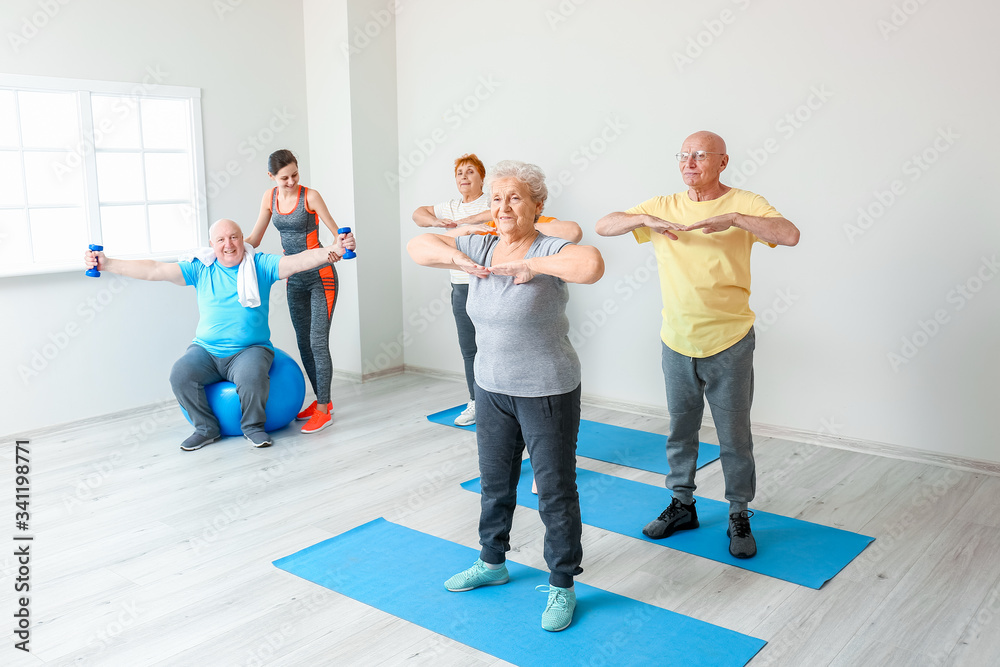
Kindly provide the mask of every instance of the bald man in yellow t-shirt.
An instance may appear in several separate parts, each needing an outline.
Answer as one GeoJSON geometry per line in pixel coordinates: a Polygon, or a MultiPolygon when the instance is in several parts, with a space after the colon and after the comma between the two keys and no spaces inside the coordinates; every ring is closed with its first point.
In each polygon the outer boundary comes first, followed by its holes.
{"type": "Polygon", "coordinates": [[[670,469],[665,485],[673,491],[672,504],[642,530],[647,537],[658,539],[699,526],[694,498],[699,432],[706,396],[718,434],[730,517],[727,533],[731,555],[744,559],[756,555],[756,544],[750,529],[748,505],[755,495],[756,480],[750,420],[753,386],[754,314],[749,307],[751,250],[754,244],[796,246],[800,231],[759,195],[722,184],[719,177],[730,161],[723,138],[704,130],[687,137],[677,157],[687,190],[673,195],[656,197],[628,210],[607,215],[597,222],[596,231],[603,236],[615,236],[631,232],[639,243],[652,242],[659,269],[663,302],[661,334],[663,367],[670,418],[667,453],[670,469]]]}

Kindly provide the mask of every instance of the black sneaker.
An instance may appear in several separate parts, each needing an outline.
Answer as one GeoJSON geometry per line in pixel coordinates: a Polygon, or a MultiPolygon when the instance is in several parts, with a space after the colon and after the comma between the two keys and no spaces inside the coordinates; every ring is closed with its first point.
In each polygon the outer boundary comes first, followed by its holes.
{"type": "Polygon", "coordinates": [[[181,444],[180,448],[185,451],[192,451],[197,450],[220,439],[220,436],[207,436],[197,433],[195,433],[190,436],[181,444]]]}
{"type": "Polygon", "coordinates": [[[254,447],[259,448],[268,447],[272,445],[271,437],[264,431],[259,431],[249,434],[244,434],[244,437],[252,443],[254,447]]]}
{"type": "Polygon", "coordinates": [[[729,553],[736,558],[751,558],[757,554],[756,542],[751,532],[749,519],[754,513],[748,509],[737,513],[729,514],[729,526],[726,537],[730,537],[729,553]]]}
{"type": "Polygon", "coordinates": [[[646,525],[642,533],[652,539],[660,539],[665,538],[680,530],[687,530],[699,527],[694,501],[689,505],[682,504],[677,498],[673,498],[671,504],[660,514],[658,518],[646,525]]]}

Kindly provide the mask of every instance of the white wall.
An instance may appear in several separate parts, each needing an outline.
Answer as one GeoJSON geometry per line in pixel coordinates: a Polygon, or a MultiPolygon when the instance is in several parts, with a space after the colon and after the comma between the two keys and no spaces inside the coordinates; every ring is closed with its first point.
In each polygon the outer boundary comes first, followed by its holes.
{"type": "MultiPolygon", "coordinates": [[[[1000,96],[987,78],[1000,60],[991,31],[1000,9],[984,1],[921,4],[916,2],[766,3],[757,0],[611,3],[572,1],[482,3],[428,0],[399,13],[397,27],[401,224],[405,241],[418,231],[409,218],[414,207],[454,197],[451,160],[473,150],[489,165],[507,157],[534,162],[569,184],[549,200],[548,214],[578,221],[606,258],[607,274],[596,286],[572,286],[570,313],[584,367],[584,393],[641,404],[663,405],[658,333],[660,301],[658,283],[645,268],[651,252],[628,238],[602,239],[593,232],[594,221],[606,213],[682,189],[673,155],[687,134],[709,128],[727,137],[732,161],[723,181],[760,192],[803,231],[798,248],[754,249],[752,306],[759,315],[754,422],[1000,462],[991,414],[1000,362],[997,350],[1000,236],[989,192],[998,174],[993,154],[1000,138],[993,111],[1000,96]],[[860,208],[872,208],[873,220],[856,229],[860,208]],[[953,291],[960,284],[977,291],[970,300],[953,291]],[[931,163],[921,170],[912,159],[926,152],[931,163]]],[[[443,272],[418,267],[403,258],[404,321],[413,340],[406,351],[407,364],[461,372],[451,311],[437,300],[448,279],[443,272]]]]}
{"type": "MultiPolygon", "coordinates": [[[[207,170],[219,174],[233,161],[240,171],[209,203],[209,215],[251,223],[265,187],[265,154],[282,146],[299,153],[304,183],[321,189],[339,223],[356,222],[355,198],[398,198],[399,239],[389,232],[383,241],[398,245],[401,275],[382,257],[367,269],[385,282],[386,318],[372,317],[378,346],[392,333],[399,292],[407,331],[406,363],[461,373],[444,272],[416,267],[404,255],[402,244],[418,231],[409,218],[413,208],[455,196],[451,163],[458,154],[475,150],[489,165],[507,157],[533,161],[568,184],[550,198],[548,213],[579,222],[607,260],[607,275],[598,285],[573,287],[570,313],[584,368],[585,393],[662,407],[658,331],[659,290],[647,267],[649,251],[626,238],[600,239],[591,230],[599,216],[681,188],[672,155],[687,133],[710,128],[727,137],[733,159],[728,181],[762,193],[804,232],[798,248],[755,249],[753,306],[759,315],[755,422],[1000,462],[989,416],[1000,359],[992,345],[999,320],[995,257],[1000,237],[989,200],[998,130],[991,117],[998,95],[987,76],[1000,58],[989,32],[1000,10],[987,3],[848,2],[822,5],[748,1],[599,3],[579,0],[491,3],[403,0],[374,39],[393,38],[397,67],[334,64],[335,49],[378,10],[374,1],[324,3],[180,2],[156,5],[107,0],[65,4],[15,52],[8,34],[27,30],[40,9],[34,0],[14,0],[4,4],[0,72],[141,82],[150,67],[166,73],[164,84],[201,87],[207,170]],[[401,183],[376,187],[384,157],[364,165],[366,185],[358,187],[353,145],[365,132],[343,127],[365,110],[350,107],[341,88],[361,72],[378,79],[372,99],[390,100],[384,88],[395,75],[401,183]],[[266,129],[278,109],[295,117],[259,151],[244,142],[266,129]],[[873,210],[874,221],[849,238],[859,207],[873,210]],[[926,151],[936,161],[922,172],[910,158],[926,151]],[[900,193],[880,214],[878,196],[888,202],[894,180],[900,193]],[[350,164],[328,156],[349,146],[350,164]],[[327,5],[326,23],[312,24],[327,5]],[[693,62],[676,63],[688,48],[693,62]]],[[[114,294],[120,283],[58,274],[0,280],[0,308],[4,313],[0,432],[11,433],[124,409],[170,396],[166,374],[192,336],[196,317],[193,294],[170,285],[135,283],[114,294]],[[17,371],[70,325],[79,330],[37,375],[23,381],[17,371]],[[88,299],[107,301],[98,315],[88,299]]],[[[357,282],[342,293],[333,347],[338,368],[362,371],[362,309],[357,282]]],[[[276,344],[294,354],[296,345],[277,293],[271,324],[276,344]]],[[[279,248],[273,231],[264,249],[279,248]]],[[[393,141],[390,127],[378,153],[393,141]]],[[[374,46],[381,60],[391,45],[374,46]]]]}
{"type": "MultiPolygon", "coordinates": [[[[268,152],[288,146],[299,154],[304,183],[310,184],[301,3],[249,3],[190,0],[156,4],[155,13],[148,4],[106,0],[62,4],[50,18],[35,0],[10,0],[3,5],[3,43],[0,47],[0,72],[141,83],[155,71],[165,84],[201,88],[206,170],[221,187],[209,191],[209,220],[230,216],[246,228],[255,221],[261,196],[270,183],[265,174],[268,152]],[[227,165],[237,172],[223,186],[227,165]],[[30,36],[23,43],[10,40],[10,34],[30,36]]],[[[169,285],[119,280],[108,274],[98,280],[83,277],[81,248],[80,272],[0,279],[0,312],[5,313],[2,340],[5,351],[0,369],[0,433],[13,433],[126,409],[172,397],[168,381],[169,369],[193,337],[197,314],[193,290],[169,285]],[[34,358],[38,374],[19,373],[19,367],[31,370],[34,358]]],[[[271,322],[274,343],[294,355],[296,346],[284,303],[284,285],[279,283],[273,290],[271,322]]],[[[281,251],[276,233],[272,229],[264,243],[265,250],[281,251]]]]}

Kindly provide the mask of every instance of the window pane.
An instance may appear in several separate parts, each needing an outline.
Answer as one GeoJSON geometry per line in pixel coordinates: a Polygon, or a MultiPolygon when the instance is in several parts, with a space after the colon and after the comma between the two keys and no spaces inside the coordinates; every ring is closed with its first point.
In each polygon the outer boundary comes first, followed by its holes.
{"type": "Polygon", "coordinates": [[[185,205],[173,204],[169,205],[149,205],[150,244],[152,253],[157,253],[189,250],[197,246],[197,237],[193,218],[185,213],[185,205]]]}
{"type": "Polygon", "coordinates": [[[138,105],[135,98],[103,96],[92,95],[91,99],[93,112],[94,134],[94,144],[98,149],[115,148],[122,148],[141,149],[138,119],[139,115],[138,105]]]}
{"type": "Polygon", "coordinates": [[[145,254],[149,252],[146,234],[146,221],[145,206],[104,206],[100,208],[102,236],[104,246],[112,256],[119,256],[145,254]]]}
{"type": "Polygon", "coordinates": [[[87,246],[84,215],[82,208],[52,208],[29,210],[31,236],[34,241],[33,248],[33,258],[36,263],[65,263],[82,262],[83,253],[87,246]]]}
{"type": "Polygon", "coordinates": [[[46,93],[20,91],[18,95],[23,146],[27,148],[54,148],[62,150],[79,150],[80,141],[78,129],[77,96],[73,93],[46,93]]]}
{"type": "Polygon", "coordinates": [[[20,144],[19,140],[14,91],[8,90],[0,90],[0,147],[5,148],[18,148],[20,144]]]}
{"type": "Polygon", "coordinates": [[[32,260],[29,241],[27,221],[24,210],[0,210],[0,268],[9,269],[13,266],[30,264],[32,260]]]}
{"type": "Polygon", "coordinates": [[[189,149],[190,143],[189,103],[185,100],[142,99],[141,107],[143,146],[148,149],[189,149]]]}
{"type": "Polygon", "coordinates": [[[0,200],[0,206],[23,206],[24,202],[20,152],[2,151],[0,155],[0,200]]]}
{"type": "Polygon", "coordinates": [[[151,200],[190,200],[192,190],[190,157],[187,153],[173,154],[145,154],[147,197],[151,200]]]}
{"type": "Polygon", "coordinates": [[[98,176],[99,199],[100,203],[111,202],[142,202],[145,198],[143,183],[142,164],[141,155],[137,153],[98,153],[96,157],[98,176]]]}
{"type": "Polygon", "coordinates": [[[23,153],[27,192],[28,205],[83,205],[83,171],[78,154],[65,152],[27,152],[23,153]]]}

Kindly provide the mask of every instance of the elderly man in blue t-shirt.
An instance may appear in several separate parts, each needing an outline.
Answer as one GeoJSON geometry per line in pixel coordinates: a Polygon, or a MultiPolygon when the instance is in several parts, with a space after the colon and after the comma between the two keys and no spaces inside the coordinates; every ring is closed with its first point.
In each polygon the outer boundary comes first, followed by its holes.
{"type": "MultiPolygon", "coordinates": [[[[330,247],[313,249],[287,256],[259,253],[252,256],[256,288],[246,287],[253,284],[252,276],[240,275],[240,268],[246,254],[242,229],[233,221],[223,218],[212,225],[209,236],[215,259],[166,263],[153,260],[124,260],[107,257],[101,252],[86,251],[86,266],[142,280],[168,281],[181,286],[196,286],[200,318],[194,341],[172,369],[170,381],[177,400],[187,412],[195,426],[195,432],[182,443],[181,450],[196,450],[219,439],[220,426],[208,403],[204,385],[224,380],[235,383],[242,410],[241,428],[246,438],[256,447],[269,447],[273,442],[264,429],[266,403],[269,389],[268,374],[274,355],[268,323],[270,287],[277,280],[339,260],[345,249],[356,247],[351,233],[339,238],[330,247]]],[[[244,271],[250,271],[249,259],[244,271]]]]}

